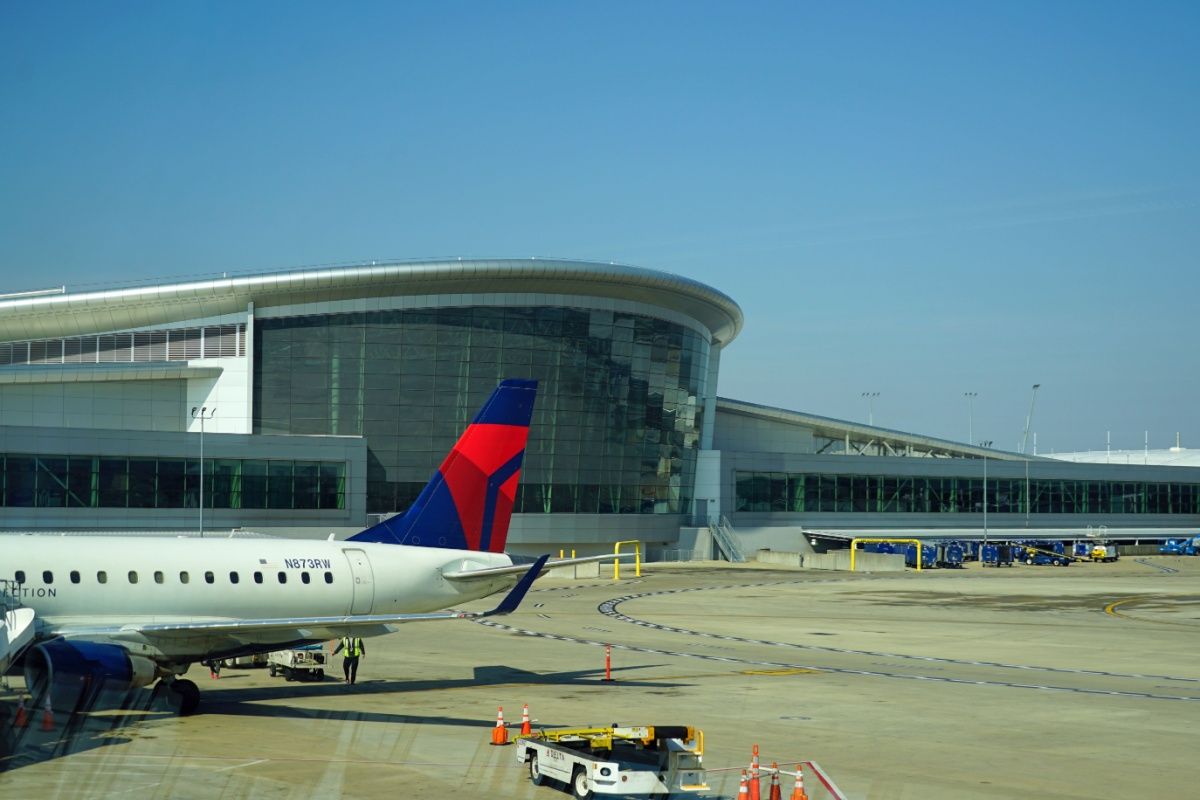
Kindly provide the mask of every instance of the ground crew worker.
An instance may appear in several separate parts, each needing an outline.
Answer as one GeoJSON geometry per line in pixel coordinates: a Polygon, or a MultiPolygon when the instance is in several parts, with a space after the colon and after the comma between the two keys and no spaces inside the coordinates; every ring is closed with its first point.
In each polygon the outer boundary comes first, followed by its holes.
{"type": "Polygon", "coordinates": [[[331,655],[343,652],[344,656],[343,666],[346,683],[353,685],[356,681],[356,676],[360,657],[366,654],[362,638],[358,637],[343,637],[331,655]]]}

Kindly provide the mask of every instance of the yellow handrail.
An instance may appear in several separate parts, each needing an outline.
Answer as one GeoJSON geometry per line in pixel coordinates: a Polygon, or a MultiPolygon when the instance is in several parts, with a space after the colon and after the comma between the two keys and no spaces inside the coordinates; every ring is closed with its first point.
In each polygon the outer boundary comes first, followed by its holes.
{"type": "Polygon", "coordinates": [[[917,549],[917,556],[916,561],[917,567],[917,571],[921,571],[923,562],[920,540],[914,539],[892,538],[854,538],[851,542],[850,571],[855,571],[857,544],[861,542],[866,543],[893,542],[891,543],[912,543],[916,545],[917,549]]]}
{"type": "Polygon", "coordinates": [[[619,580],[620,555],[621,545],[633,544],[635,555],[635,576],[640,578],[641,554],[640,540],[624,540],[615,543],[614,555],[618,556],[614,561],[614,581],[619,580]]]}

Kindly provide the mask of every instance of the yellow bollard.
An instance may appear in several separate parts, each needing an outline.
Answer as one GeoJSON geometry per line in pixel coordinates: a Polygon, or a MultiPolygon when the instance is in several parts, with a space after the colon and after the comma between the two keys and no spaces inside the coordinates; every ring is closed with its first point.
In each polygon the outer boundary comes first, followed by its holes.
{"type": "Polygon", "coordinates": [[[640,577],[641,575],[640,569],[641,563],[640,540],[625,540],[615,543],[614,555],[618,556],[614,561],[614,581],[619,580],[620,570],[619,572],[620,561],[619,556],[622,545],[633,544],[635,556],[635,576],[640,577]]]}

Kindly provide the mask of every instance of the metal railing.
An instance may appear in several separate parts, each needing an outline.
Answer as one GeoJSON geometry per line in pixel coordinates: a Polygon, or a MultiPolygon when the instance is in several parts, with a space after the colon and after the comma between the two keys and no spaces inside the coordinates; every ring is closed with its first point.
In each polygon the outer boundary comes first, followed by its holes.
{"type": "MultiPolygon", "coordinates": [[[[3,607],[5,625],[10,628],[16,623],[14,611],[23,606],[19,599],[21,584],[14,580],[0,579],[0,603],[3,607]]],[[[0,689],[6,692],[12,690],[6,674],[9,666],[20,653],[14,652],[12,653],[4,653],[0,658],[0,689]]],[[[0,635],[9,636],[9,632],[5,631],[0,635]]]]}
{"type": "MultiPolygon", "coordinates": [[[[737,538],[726,516],[722,515],[719,519],[710,517],[708,525],[714,543],[726,560],[735,563],[744,563],[746,559],[737,541],[737,538]]],[[[713,552],[714,559],[718,558],[718,552],[713,552]]]]}
{"type": "Polygon", "coordinates": [[[667,548],[648,552],[646,561],[673,562],[687,562],[695,560],[695,550],[691,549],[677,548],[667,548]]]}

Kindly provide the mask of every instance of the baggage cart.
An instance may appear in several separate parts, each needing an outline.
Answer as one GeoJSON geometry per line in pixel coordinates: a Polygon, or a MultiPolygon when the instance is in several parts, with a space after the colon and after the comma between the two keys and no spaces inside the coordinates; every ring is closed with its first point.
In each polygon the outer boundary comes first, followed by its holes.
{"type": "Polygon", "coordinates": [[[320,681],[324,679],[326,666],[329,662],[331,655],[325,644],[316,644],[272,652],[267,655],[267,666],[271,676],[283,675],[287,680],[320,681]]]}

